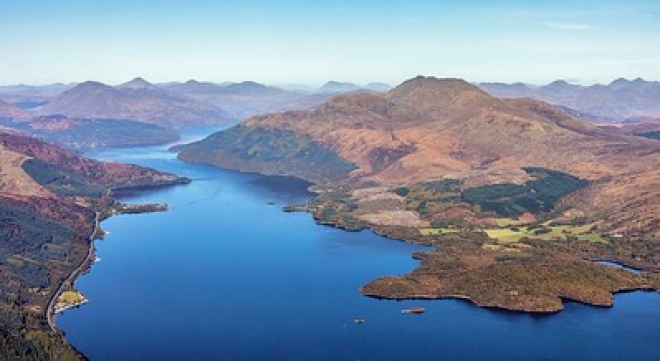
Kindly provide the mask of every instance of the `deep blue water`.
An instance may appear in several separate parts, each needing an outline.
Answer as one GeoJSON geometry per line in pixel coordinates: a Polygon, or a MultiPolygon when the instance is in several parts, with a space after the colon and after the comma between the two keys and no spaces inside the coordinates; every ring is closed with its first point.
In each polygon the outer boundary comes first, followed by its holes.
{"type": "Polygon", "coordinates": [[[191,184],[136,194],[127,198],[126,202],[164,202],[172,206],[169,212],[114,217],[101,224],[110,234],[96,243],[101,261],[75,283],[92,302],[56,317],[57,324],[73,344],[93,360],[191,360],[195,359],[258,360],[369,360],[486,359],[643,360],[660,359],[660,294],[639,292],[617,295],[614,308],[604,309],[569,303],[563,312],[550,316],[536,316],[481,309],[461,300],[385,302],[360,296],[358,288],[375,277],[410,272],[417,263],[409,257],[416,247],[367,232],[351,233],[315,224],[308,214],[281,212],[281,206],[302,201],[309,196],[299,184],[179,162],[160,147],[125,150],[106,150],[91,154],[97,158],[128,161],[194,178],[191,184]],[[424,315],[402,315],[401,308],[423,306],[428,310],[424,315]],[[355,325],[354,318],[365,318],[364,325],[355,325]]]}

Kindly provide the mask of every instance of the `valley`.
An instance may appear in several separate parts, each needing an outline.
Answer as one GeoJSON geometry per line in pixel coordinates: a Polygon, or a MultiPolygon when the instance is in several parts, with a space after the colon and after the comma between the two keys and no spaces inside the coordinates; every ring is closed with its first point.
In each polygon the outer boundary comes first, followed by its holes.
{"type": "MultiPolygon", "coordinates": [[[[613,307],[616,294],[637,290],[660,291],[658,232],[659,179],[656,173],[660,143],[654,139],[654,121],[612,130],[583,120],[564,109],[531,99],[497,99],[464,80],[417,77],[387,91],[365,91],[342,83],[330,84],[317,105],[253,116],[232,128],[224,117],[212,124],[226,128],[201,140],[169,149],[185,162],[276,176],[292,176],[311,182],[312,197],[299,204],[284,204],[285,212],[309,212],[316,223],[355,232],[369,230],[378,235],[428,247],[411,253],[418,266],[398,274],[373,274],[359,285],[360,293],[371,298],[405,300],[462,299],[481,307],[539,314],[562,312],[571,301],[601,307],[613,307]],[[598,262],[607,260],[642,270],[636,274],[598,262]]],[[[34,115],[5,102],[2,106],[3,167],[0,172],[3,203],[3,255],[4,300],[3,352],[27,358],[47,354],[73,360],[81,357],[56,330],[51,311],[87,304],[87,297],[73,288],[73,282],[91,265],[94,253],[92,241],[104,233],[92,225],[113,215],[165,211],[171,208],[162,204],[121,204],[115,194],[188,182],[186,178],[116,163],[99,163],[44,143],[43,139],[77,151],[111,147],[133,149],[170,143],[179,139],[180,123],[113,111],[111,104],[101,113],[64,112],[69,115],[34,115]],[[105,117],[130,116],[138,120],[105,117]]],[[[123,107],[134,91],[166,93],[155,85],[139,79],[114,88],[92,83],[70,88],[64,98],[77,94],[116,92],[116,106],[123,107]]],[[[281,95],[278,90],[241,82],[231,91],[281,95]]],[[[190,82],[176,91],[192,92],[191,87],[203,87],[207,93],[223,94],[222,86],[190,82]]],[[[242,114],[249,115],[263,111],[255,108],[242,114]]],[[[249,104],[230,97],[240,107],[249,104]]]]}
{"type": "Polygon", "coordinates": [[[30,1],[3,1],[0,13],[0,270],[0,361],[339,360],[536,360],[579,361],[660,360],[660,35],[660,0],[523,1],[235,1],[30,1]]]}

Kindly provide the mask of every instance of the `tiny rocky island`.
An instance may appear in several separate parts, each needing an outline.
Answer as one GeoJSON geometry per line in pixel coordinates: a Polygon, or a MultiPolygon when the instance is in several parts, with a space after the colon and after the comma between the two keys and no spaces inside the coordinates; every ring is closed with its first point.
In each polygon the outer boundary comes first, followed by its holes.
{"type": "Polygon", "coordinates": [[[178,148],[180,159],[243,171],[295,176],[312,182],[316,197],[306,204],[287,207],[287,211],[307,211],[320,223],[351,230],[368,229],[385,236],[435,247],[432,251],[412,255],[421,261],[419,267],[408,275],[383,277],[366,284],[360,292],[372,297],[402,299],[463,298],[480,306],[530,312],[557,312],[563,308],[563,299],[599,306],[613,306],[613,293],[635,290],[659,290],[660,239],[660,141],[608,128],[598,127],[545,102],[528,99],[499,99],[462,80],[416,77],[387,92],[338,95],[313,111],[293,111],[259,116],[200,141],[178,148]],[[615,261],[644,271],[636,273],[595,262],[599,260],[615,261]]]}

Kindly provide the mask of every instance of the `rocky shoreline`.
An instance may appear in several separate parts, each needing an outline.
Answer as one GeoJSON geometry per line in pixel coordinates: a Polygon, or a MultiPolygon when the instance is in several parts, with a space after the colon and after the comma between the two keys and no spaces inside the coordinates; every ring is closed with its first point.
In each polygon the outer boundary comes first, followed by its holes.
{"type": "Polygon", "coordinates": [[[530,313],[556,313],[563,309],[565,301],[577,302],[597,307],[613,307],[615,294],[640,290],[660,291],[660,276],[647,266],[644,271],[638,274],[590,261],[585,257],[562,250],[535,249],[532,241],[519,250],[506,252],[489,250],[484,246],[491,240],[482,232],[473,229],[431,236],[421,234],[415,227],[378,225],[356,219],[348,212],[327,212],[328,207],[335,207],[339,201],[335,198],[328,200],[320,193],[306,204],[285,206],[284,212],[310,212],[317,223],[349,231],[370,230],[379,235],[412,243],[433,246],[434,250],[427,252],[416,252],[411,257],[420,260],[420,266],[407,275],[383,277],[372,281],[361,288],[360,292],[366,296],[381,299],[403,300],[416,299],[463,299],[479,307],[530,313]]]}

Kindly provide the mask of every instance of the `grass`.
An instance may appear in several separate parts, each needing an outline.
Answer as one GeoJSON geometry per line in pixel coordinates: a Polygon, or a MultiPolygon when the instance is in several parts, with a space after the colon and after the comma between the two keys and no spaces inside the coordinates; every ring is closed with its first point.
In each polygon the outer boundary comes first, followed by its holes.
{"type": "Polygon", "coordinates": [[[608,243],[608,241],[601,236],[597,234],[580,234],[582,235],[577,235],[577,238],[582,241],[586,241],[600,243],[608,243]]]}
{"type": "Polygon", "coordinates": [[[512,227],[508,228],[504,227],[500,228],[485,229],[486,234],[491,238],[496,240],[501,243],[512,243],[517,242],[524,237],[543,240],[562,239],[566,239],[569,237],[575,237],[581,241],[607,243],[608,241],[600,235],[591,232],[592,225],[588,224],[579,226],[563,225],[548,227],[544,228],[548,231],[538,234],[535,232],[543,228],[518,227],[516,228],[512,227]]]}
{"type": "Polygon", "coordinates": [[[529,235],[529,233],[525,231],[525,228],[522,228],[518,231],[508,228],[498,228],[496,229],[486,229],[485,231],[490,238],[498,240],[498,241],[506,243],[511,242],[517,242],[523,237],[529,235]]]}
{"type": "Polygon", "coordinates": [[[452,228],[423,228],[419,230],[422,235],[427,236],[433,236],[449,234],[458,233],[459,231],[458,229],[452,228]]]}
{"type": "Polygon", "coordinates": [[[78,304],[84,301],[85,299],[79,292],[73,291],[64,291],[60,296],[58,300],[60,302],[62,302],[70,304],[78,304]]]}

